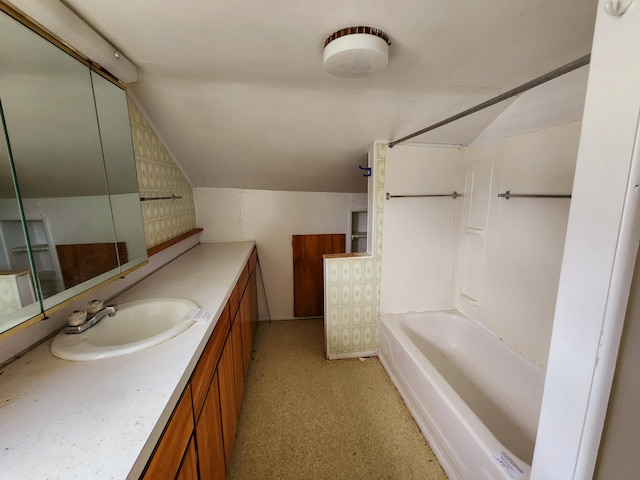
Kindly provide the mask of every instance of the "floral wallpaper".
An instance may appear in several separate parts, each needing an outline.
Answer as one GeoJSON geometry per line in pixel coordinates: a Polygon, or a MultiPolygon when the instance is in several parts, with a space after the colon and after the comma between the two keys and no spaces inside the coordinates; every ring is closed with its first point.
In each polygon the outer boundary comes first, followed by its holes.
{"type": "Polygon", "coordinates": [[[334,359],[375,355],[378,347],[377,334],[380,299],[382,238],[386,145],[375,143],[374,148],[374,192],[374,215],[375,225],[373,255],[330,257],[325,259],[325,339],[327,358],[334,359]]]}
{"type": "Polygon", "coordinates": [[[170,196],[174,195],[182,197],[181,199],[169,200],[145,201],[141,203],[147,249],[153,247],[182,234],[196,228],[195,209],[192,187],[136,104],[129,97],[128,102],[139,188],[141,198],[170,196]]]}

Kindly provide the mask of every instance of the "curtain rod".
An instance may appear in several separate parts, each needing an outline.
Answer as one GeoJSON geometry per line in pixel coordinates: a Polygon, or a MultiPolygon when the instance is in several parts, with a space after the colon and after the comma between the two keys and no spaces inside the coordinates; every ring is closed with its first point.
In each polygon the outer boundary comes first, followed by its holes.
{"type": "Polygon", "coordinates": [[[399,139],[388,143],[388,147],[391,148],[398,144],[422,134],[433,130],[501,102],[507,99],[520,94],[535,87],[589,64],[590,60],[590,54],[586,55],[567,64],[521,85],[504,93],[436,123],[399,139]]]}

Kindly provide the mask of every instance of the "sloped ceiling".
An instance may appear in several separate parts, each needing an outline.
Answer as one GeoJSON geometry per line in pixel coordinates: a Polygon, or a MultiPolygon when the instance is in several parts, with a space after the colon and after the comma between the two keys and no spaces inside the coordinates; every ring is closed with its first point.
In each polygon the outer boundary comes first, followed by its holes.
{"type": "MultiPolygon", "coordinates": [[[[367,184],[357,167],[366,162],[366,153],[373,140],[393,140],[467,108],[569,62],[590,52],[597,0],[492,0],[481,2],[358,0],[353,1],[245,0],[223,1],[116,0],[93,2],[66,0],[67,4],[138,66],[140,79],[129,86],[195,187],[226,187],[302,191],[364,192],[367,184]],[[331,77],[322,68],[323,43],[327,36],[342,27],[365,24],[385,30],[391,41],[389,65],[386,70],[360,80],[331,77]]],[[[502,109],[496,107],[458,128],[450,128],[439,138],[436,132],[429,135],[429,142],[468,144],[502,109]]]]}

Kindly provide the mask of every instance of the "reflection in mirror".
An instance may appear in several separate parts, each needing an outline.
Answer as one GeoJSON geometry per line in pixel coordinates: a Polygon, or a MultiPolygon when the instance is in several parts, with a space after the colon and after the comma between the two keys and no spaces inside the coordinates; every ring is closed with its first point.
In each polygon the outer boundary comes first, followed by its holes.
{"type": "Polygon", "coordinates": [[[0,16],[0,64],[0,93],[25,215],[28,224],[38,284],[42,295],[44,308],[48,309],[118,273],[117,253],[89,68],[2,12],[0,16]]]}
{"type": "Polygon", "coordinates": [[[91,72],[96,107],[111,206],[119,257],[121,271],[125,271],[145,261],[147,254],[138,186],[126,93],[121,89],[95,72],[91,72]]]}
{"type": "Polygon", "coordinates": [[[0,146],[0,332],[7,330],[38,314],[40,309],[33,280],[32,268],[24,232],[25,225],[21,219],[18,200],[13,180],[14,176],[9,154],[10,150],[8,145],[1,100],[0,98],[0,121],[1,125],[0,146]]]}

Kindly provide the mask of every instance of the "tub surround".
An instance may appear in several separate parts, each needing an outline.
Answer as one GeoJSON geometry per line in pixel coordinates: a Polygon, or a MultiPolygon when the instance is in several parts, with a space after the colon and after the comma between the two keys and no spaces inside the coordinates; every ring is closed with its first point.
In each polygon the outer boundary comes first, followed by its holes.
{"type": "Polygon", "coordinates": [[[3,385],[0,414],[0,477],[5,478],[137,478],[142,472],[173,411],[251,253],[254,242],[201,244],[112,300],[116,304],[141,299],[160,297],[179,297],[191,299],[202,308],[216,312],[211,323],[196,323],[178,336],[157,346],[121,357],[85,362],[74,362],[57,359],[49,352],[49,340],[5,367],[0,373],[3,385]]]}
{"type": "MultiPolygon", "coordinates": [[[[472,144],[466,150],[466,184],[459,243],[455,307],[484,326],[514,349],[540,365],[546,366],[571,199],[558,198],[499,198],[498,194],[509,190],[514,193],[571,194],[580,134],[580,120],[523,133],[516,134],[496,140],[472,144]]],[[[515,101],[503,114],[512,118],[511,110],[523,108],[515,101]]],[[[533,91],[527,93],[536,98],[549,98],[533,91]]],[[[504,122],[500,116],[496,121],[495,128],[504,122]]]]}

